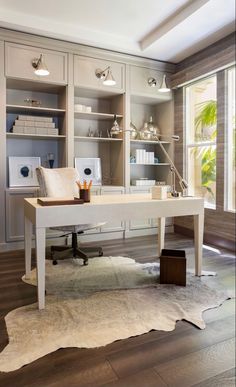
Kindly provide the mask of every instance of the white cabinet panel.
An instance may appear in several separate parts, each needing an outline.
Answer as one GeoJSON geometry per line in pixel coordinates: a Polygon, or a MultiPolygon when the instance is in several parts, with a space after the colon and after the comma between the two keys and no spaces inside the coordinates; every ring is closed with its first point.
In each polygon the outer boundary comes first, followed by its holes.
{"type": "MultiPolygon", "coordinates": [[[[173,225],[173,218],[166,218],[166,221],[165,226],[169,226],[173,225]]],[[[158,219],[153,218],[152,221],[152,227],[158,227],[157,220],[158,219]]]]}
{"type": "MultiPolygon", "coordinates": [[[[145,229],[153,227],[152,224],[152,220],[150,219],[146,219],[142,220],[135,220],[137,221],[131,220],[129,223],[129,228],[130,230],[145,229]]],[[[150,188],[143,188],[131,187],[129,192],[134,194],[137,193],[146,193],[150,192],[150,188]]]]}
{"type": "Polygon", "coordinates": [[[125,65],[118,63],[110,61],[102,60],[86,57],[75,55],[74,58],[74,80],[75,86],[79,86],[85,88],[91,88],[104,90],[108,92],[114,90],[112,91],[123,92],[125,85],[124,79],[125,75],[125,65]],[[98,79],[95,74],[96,69],[105,70],[109,65],[111,68],[112,74],[117,84],[113,86],[107,86],[103,85],[102,80],[98,79]]]}
{"type": "Polygon", "coordinates": [[[165,93],[158,92],[158,88],[160,87],[162,80],[163,76],[163,72],[158,71],[150,68],[134,66],[130,66],[130,82],[131,94],[140,94],[152,96],[160,100],[159,103],[162,99],[163,101],[171,99],[171,92],[165,93]],[[150,87],[148,83],[148,78],[155,78],[157,83],[156,87],[150,87]]]}
{"type": "MultiPolygon", "coordinates": [[[[113,221],[115,222],[110,222],[108,223],[104,226],[101,229],[102,232],[122,231],[125,229],[125,222],[119,222],[113,221]]],[[[115,195],[124,194],[124,189],[123,187],[119,188],[113,187],[109,188],[103,187],[101,190],[101,194],[104,195],[115,195]]]]}
{"type": "MultiPolygon", "coordinates": [[[[92,186],[91,190],[90,191],[91,196],[95,196],[100,195],[101,191],[101,187],[97,186],[92,186]]],[[[93,229],[85,231],[85,234],[93,234],[97,233],[101,231],[101,228],[95,228],[97,229],[93,229]]]]}
{"type": "Polygon", "coordinates": [[[31,189],[22,189],[16,190],[18,189],[6,191],[6,236],[7,242],[18,241],[24,240],[24,198],[35,197],[37,190],[31,189]]]}
{"type": "Polygon", "coordinates": [[[6,43],[5,50],[5,72],[7,77],[18,78],[43,82],[49,82],[63,84],[67,84],[67,54],[65,53],[34,47],[22,45],[11,43],[6,43]],[[35,75],[33,65],[32,67],[32,62],[35,58],[39,58],[40,54],[43,54],[44,59],[50,73],[48,76],[42,77],[35,75]]]}

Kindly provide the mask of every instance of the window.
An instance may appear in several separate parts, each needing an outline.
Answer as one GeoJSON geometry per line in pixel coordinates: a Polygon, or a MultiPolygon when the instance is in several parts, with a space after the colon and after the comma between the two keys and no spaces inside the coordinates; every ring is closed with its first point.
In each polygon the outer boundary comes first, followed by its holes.
{"type": "Polygon", "coordinates": [[[185,125],[186,151],[186,177],[189,184],[189,194],[204,197],[206,207],[215,208],[216,198],[216,147],[217,125],[217,99],[216,76],[212,76],[203,80],[197,82],[185,88],[185,104],[186,108],[185,125]]]}
{"type": "Polygon", "coordinates": [[[226,136],[226,180],[225,184],[226,188],[226,210],[235,211],[235,190],[236,186],[235,181],[236,166],[235,153],[236,128],[235,113],[235,67],[228,70],[227,75],[228,89],[227,87],[228,93],[227,113],[226,136]]]}

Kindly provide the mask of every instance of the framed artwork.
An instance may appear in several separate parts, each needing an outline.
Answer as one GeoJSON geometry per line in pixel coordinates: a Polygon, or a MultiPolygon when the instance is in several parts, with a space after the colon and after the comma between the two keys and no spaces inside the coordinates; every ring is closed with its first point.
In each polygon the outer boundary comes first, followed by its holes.
{"type": "Polygon", "coordinates": [[[79,179],[83,182],[85,179],[88,184],[92,179],[92,184],[95,185],[101,185],[102,183],[101,163],[101,159],[99,158],[75,158],[75,167],[77,170],[79,175],[79,179]]]}
{"type": "Polygon", "coordinates": [[[36,174],[36,168],[40,166],[41,162],[40,157],[9,157],[9,187],[12,187],[39,186],[36,174]]]}

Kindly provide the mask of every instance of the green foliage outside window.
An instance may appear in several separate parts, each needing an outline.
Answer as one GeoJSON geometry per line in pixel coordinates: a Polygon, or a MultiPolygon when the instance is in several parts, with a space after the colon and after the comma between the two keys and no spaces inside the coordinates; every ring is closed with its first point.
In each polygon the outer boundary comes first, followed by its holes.
{"type": "MultiPolygon", "coordinates": [[[[201,165],[202,186],[209,192],[213,199],[215,199],[214,194],[211,188],[211,184],[216,182],[216,146],[208,146],[196,151],[196,156],[202,158],[201,165]]],[[[204,128],[216,127],[217,121],[217,102],[214,100],[210,100],[198,104],[197,108],[198,110],[198,114],[195,119],[195,134],[204,138],[203,134],[204,128]]],[[[217,129],[214,129],[209,138],[208,141],[215,141],[217,133],[217,129]]]]}

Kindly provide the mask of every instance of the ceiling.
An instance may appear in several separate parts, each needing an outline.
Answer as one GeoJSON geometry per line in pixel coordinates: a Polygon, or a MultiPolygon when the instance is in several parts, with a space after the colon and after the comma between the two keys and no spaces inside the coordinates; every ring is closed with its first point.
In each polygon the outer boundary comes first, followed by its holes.
{"type": "Polygon", "coordinates": [[[83,44],[159,60],[177,63],[192,54],[206,47],[234,31],[235,27],[235,0],[117,0],[43,0],[37,1],[27,0],[0,0],[0,26],[12,29],[83,44]]]}

